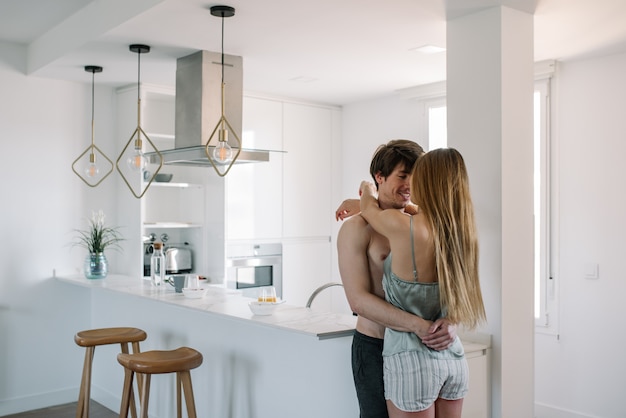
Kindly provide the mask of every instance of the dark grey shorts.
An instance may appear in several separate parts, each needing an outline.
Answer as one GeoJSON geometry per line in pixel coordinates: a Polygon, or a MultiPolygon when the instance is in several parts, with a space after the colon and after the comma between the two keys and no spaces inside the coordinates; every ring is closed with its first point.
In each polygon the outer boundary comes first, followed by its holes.
{"type": "Polygon", "coordinates": [[[383,340],[364,335],[355,331],[352,344],[352,366],[354,382],[360,410],[360,418],[388,418],[387,406],[384,395],[383,376],[383,360],[382,356],[383,344],[383,340]]]}

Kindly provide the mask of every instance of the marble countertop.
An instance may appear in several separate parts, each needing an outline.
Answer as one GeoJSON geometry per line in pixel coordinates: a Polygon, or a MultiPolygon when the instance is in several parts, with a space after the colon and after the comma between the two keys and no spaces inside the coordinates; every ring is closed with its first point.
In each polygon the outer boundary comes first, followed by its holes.
{"type": "MultiPolygon", "coordinates": [[[[288,331],[311,336],[321,340],[331,338],[343,337],[352,335],[356,325],[356,317],[351,315],[313,310],[308,308],[291,305],[287,302],[276,306],[276,309],[272,315],[264,316],[253,315],[247,304],[255,299],[242,296],[240,291],[225,288],[221,286],[207,285],[208,289],[207,293],[203,298],[197,299],[186,298],[182,293],[175,293],[173,286],[166,283],[160,288],[154,287],[148,279],[117,275],[110,275],[103,279],[88,280],[81,275],[72,276],[56,276],[57,280],[74,285],[95,289],[100,289],[127,294],[175,305],[210,315],[215,315],[288,331]]],[[[472,333],[460,335],[465,351],[468,356],[484,354],[491,345],[491,337],[484,334],[472,333]]]]}
{"type": "Polygon", "coordinates": [[[289,305],[288,302],[278,305],[272,315],[264,316],[257,316],[250,311],[248,303],[254,299],[242,296],[239,291],[216,286],[208,286],[207,294],[203,298],[195,299],[187,298],[181,293],[175,293],[174,288],[167,283],[159,288],[153,286],[149,280],[118,275],[110,275],[103,279],[89,280],[80,275],[56,277],[58,281],[94,289],[100,289],[127,294],[139,297],[155,300],[212,315],[216,315],[238,320],[250,322],[263,326],[271,327],[324,339],[351,336],[356,325],[356,317],[351,315],[316,311],[308,308],[289,305]]]}

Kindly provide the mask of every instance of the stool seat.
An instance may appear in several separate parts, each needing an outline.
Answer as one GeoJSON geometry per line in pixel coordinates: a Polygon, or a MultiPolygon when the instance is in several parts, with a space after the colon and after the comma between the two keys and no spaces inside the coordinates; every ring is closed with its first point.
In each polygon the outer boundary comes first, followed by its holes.
{"type": "Polygon", "coordinates": [[[201,353],[189,347],[181,347],[177,349],[166,351],[153,350],[135,354],[120,353],[117,357],[119,363],[126,368],[132,370],[137,373],[148,374],[159,374],[177,372],[194,369],[202,364],[203,358],[201,353]]]}
{"type": "MultiPolygon", "coordinates": [[[[92,364],[96,346],[115,344],[120,344],[122,353],[129,353],[129,349],[128,345],[131,344],[134,353],[140,353],[139,341],[144,341],[147,337],[146,332],[138,328],[128,327],[113,327],[109,328],[92,329],[80,331],[74,336],[74,340],[77,345],[85,348],[85,356],[82,376],[76,415],[77,418],[89,418],[89,408],[91,384],[92,364]]],[[[135,402],[131,387],[129,390],[129,407],[133,417],[137,417],[135,402]]],[[[142,377],[138,375],[138,385],[143,381],[142,377]]]]}
{"type": "Polygon", "coordinates": [[[144,341],[147,337],[146,332],[138,328],[126,327],[114,327],[112,328],[106,328],[86,330],[78,332],[75,336],[74,339],[77,345],[84,347],[90,347],[104,345],[123,343],[128,343],[144,341]]]}
{"type": "Polygon", "coordinates": [[[140,418],[148,418],[148,409],[151,374],[176,373],[177,418],[182,418],[182,396],[183,391],[188,418],[197,418],[195,407],[190,370],[202,365],[203,357],[201,353],[189,347],[180,347],[176,349],[164,351],[156,350],[132,354],[125,352],[118,354],[117,360],[125,369],[124,386],[119,418],[127,418],[132,395],[132,387],[134,375],[144,377],[140,385],[140,418]]]}

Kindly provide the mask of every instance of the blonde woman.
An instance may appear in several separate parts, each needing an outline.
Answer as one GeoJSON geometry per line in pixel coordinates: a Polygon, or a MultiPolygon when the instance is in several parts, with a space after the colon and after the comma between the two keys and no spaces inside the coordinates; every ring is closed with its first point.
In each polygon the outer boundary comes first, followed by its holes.
{"type": "Polygon", "coordinates": [[[386,298],[391,304],[421,317],[423,322],[422,333],[410,333],[386,329],[383,348],[385,397],[390,418],[412,417],[429,418],[434,417],[461,418],[462,401],[468,390],[468,370],[462,345],[458,338],[447,350],[435,351],[425,346],[421,341],[433,321],[445,317],[452,323],[472,329],[486,320],[478,276],[478,242],[467,171],[461,154],[454,149],[439,149],[428,152],[418,159],[412,171],[411,188],[411,200],[417,207],[414,215],[395,210],[382,210],[378,205],[376,187],[370,182],[362,182],[360,189],[360,212],[374,230],[388,238],[392,252],[384,262],[383,286],[386,298]]]}

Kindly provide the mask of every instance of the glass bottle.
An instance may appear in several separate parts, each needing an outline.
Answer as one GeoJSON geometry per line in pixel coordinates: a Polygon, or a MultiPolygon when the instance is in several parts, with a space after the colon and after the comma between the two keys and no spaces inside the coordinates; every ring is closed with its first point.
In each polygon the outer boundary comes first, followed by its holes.
{"type": "Polygon", "coordinates": [[[163,251],[163,244],[159,242],[155,242],[153,245],[154,250],[151,257],[151,266],[150,270],[152,283],[156,286],[161,286],[165,279],[165,257],[163,251]]]}

